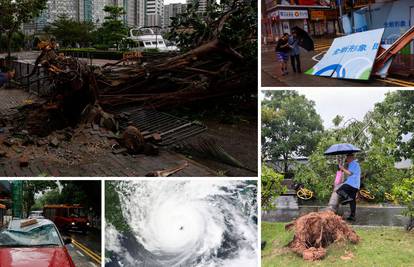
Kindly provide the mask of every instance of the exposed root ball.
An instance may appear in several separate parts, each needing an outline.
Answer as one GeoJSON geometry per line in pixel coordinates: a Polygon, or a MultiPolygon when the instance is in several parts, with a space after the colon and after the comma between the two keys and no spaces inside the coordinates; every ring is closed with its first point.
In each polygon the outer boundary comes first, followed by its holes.
{"type": "Polygon", "coordinates": [[[140,131],[136,127],[132,126],[128,126],[125,130],[123,134],[123,139],[124,145],[127,149],[129,153],[134,154],[142,153],[144,149],[144,145],[145,141],[143,136],[140,131]]]}
{"type": "Polygon", "coordinates": [[[294,229],[295,233],[293,240],[288,245],[293,251],[301,255],[306,260],[315,260],[322,259],[326,254],[326,248],[333,242],[349,240],[353,243],[358,243],[360,239],[358,235],[355,232],[342,218],[331,211],[323,211],[319,212],[313,212],[300,217],[293,222],[285,226],[286,231],[294,229]]]}

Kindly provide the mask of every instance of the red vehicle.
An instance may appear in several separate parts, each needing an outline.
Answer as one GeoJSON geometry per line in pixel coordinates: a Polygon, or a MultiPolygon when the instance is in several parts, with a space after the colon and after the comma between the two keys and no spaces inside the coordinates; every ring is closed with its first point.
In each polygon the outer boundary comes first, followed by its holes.
{"type": "Polygon", "coordinates": [[[83,231],[81,232],[86,233],[90,225],[90,223],[86,215],[85,209],[81,206],[77,204],[71,205],[63,204],[58,205],[45,205],[43,209],[43,216],[48,219],[54,222],[58,228],[65,231],[72,230],[83,231]]]}
{"type": "Polygon", "coordinates": [[[8,228],[0,231],[0,267],[42,267],[46,266],[51,267],[75,267],[75,266],[65,246],[72,241],[69,239],[63,240],[56,227],[50,220],[44,219],[28,219],[24,220],[19,219],[10,221],[8,228]]]}

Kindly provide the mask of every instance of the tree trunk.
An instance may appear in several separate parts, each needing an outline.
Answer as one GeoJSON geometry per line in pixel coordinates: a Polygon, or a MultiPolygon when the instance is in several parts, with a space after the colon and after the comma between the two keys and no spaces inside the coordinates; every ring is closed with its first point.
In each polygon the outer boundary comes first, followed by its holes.
{"type": "Polygon", "coordinates": [[[335,186],[330,198],[327,208],[337,213],[339,206],[339,196],[336,192],[336,190],[343,184],[339,184],[335,186]]]}
{"type": "Polygon", "coordinates": [[[13,32],[9,32],[6,36],[7,46],[7,53],[6,66],[9,67],[11,66],[11,45],[13,32]]]}
{"type": "Polygon", "coordinates": [[[286,156],[284,156],[284,174],[288,173],[289,169],[288,163],[289,163],[288,157],[286,156]]]}

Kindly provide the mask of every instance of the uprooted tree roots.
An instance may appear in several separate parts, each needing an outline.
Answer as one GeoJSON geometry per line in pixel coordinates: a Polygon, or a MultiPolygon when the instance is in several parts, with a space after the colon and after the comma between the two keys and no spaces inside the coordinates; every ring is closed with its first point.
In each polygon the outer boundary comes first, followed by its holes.
{"type": "Polygon", "coordinates": [[[313,212],[300,217],[293,222],[285,226],[286,231],[294,229],[295,233],[293,240],[288,245],[291,250],[302,256],[306,260],[318,260],[323,258],[326,254],[327,247],[332,243],[340,241],[344,241],[348,240],[353,243],[359,243],[360,238],[350,226],[339,216],[333,212],[328,210],[329,211],[313,212]]]}

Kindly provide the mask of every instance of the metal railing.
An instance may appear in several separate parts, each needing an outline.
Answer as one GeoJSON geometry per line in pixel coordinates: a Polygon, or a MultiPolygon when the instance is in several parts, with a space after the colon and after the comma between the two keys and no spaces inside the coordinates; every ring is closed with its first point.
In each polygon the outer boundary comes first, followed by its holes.
{"type": "Polygon", "coordinates": [[[41,67],[37,68],[35,72],[32,76],[28,76],[33,70],[35,67],[33,63],[31,63],[20,61],[13,61],[11,67],[16,71],[15,81],[20,85],[24,87],[28,92],[33,93],[39,96],[44,96],[49,94],[50,90],[51,84],[47,70],[41,67]]]}

